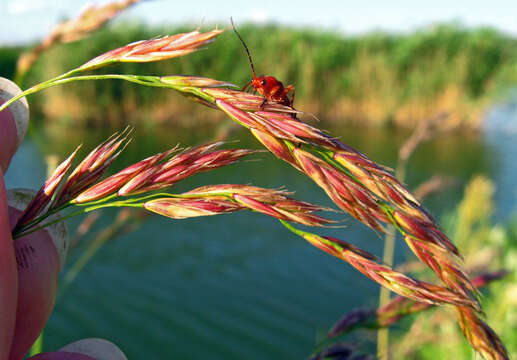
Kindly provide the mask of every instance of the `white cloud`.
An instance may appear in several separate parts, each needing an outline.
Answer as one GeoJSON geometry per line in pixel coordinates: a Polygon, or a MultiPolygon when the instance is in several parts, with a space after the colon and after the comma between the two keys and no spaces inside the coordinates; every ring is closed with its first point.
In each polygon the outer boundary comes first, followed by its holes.
{"type": "Polygon", "coordinates": [[[262,9],[254,9],[248,16],[248,17],[252,22],[259,23],[263,23],[268,22],[271,18],[270,14],[266,11],[262,9]]]}
{"type": "Polygon", "coordinates": [[[49,1],[39,0],[15,0],[7,3],[7,13],[11,15],[18,15],[23,14],[28,12],[41,11],[45,9],[50,7],[49,1]]]}

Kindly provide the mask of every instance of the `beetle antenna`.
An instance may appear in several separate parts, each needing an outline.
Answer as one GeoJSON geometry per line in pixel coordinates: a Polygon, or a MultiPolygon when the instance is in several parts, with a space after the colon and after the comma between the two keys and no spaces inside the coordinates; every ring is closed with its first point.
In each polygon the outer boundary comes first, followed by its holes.
{"type": "Polygon", "coordinates": [[[253,77],[256,78],[256,75],[253,62],[249,51],[244,41],[240,35],[237,31],[234,24],[232,16],[230,19],[231,19],[232,26],[234,31],[240,40],[244,47],[248,57],[251,67],[253,73],[253,77]]]}

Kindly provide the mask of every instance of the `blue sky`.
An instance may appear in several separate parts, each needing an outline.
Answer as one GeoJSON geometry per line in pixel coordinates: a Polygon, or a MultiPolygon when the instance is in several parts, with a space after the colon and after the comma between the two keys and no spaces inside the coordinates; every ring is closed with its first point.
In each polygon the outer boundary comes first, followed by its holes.
{"type": "MultiPolygon", "coordinates": [[[[414,30],[437,22],[450,21],[458,21],[467,26],[490,25],[517,37],[517,1],[500,0],[484,1],[473,0],[467,1],[440,0],[428,1],[402,0],[370,0],[356,1],[334,0],[288,1],[274,0],[238,1],[234,0],[220,1],[207,1],[149,0],[135,6],[124,14],[121,19],[140,19],[147,22],[161,24],[190,22],[197,25],[203,20],[208,23],[216,23],[226,26],[231,15],[239,24],[246,21],[261,22],[274,22],[292,25],[331,29],[349,34],[356,34],[380,29],[397,32],[414,30]]],[[[0,44],[26,43],[40,39],[61,19],[78,15],[90,1],[86,0],[0,0],[0,44]]],[[[96,0],[97,4],[105,3],[105,0],[96,0]]]]}

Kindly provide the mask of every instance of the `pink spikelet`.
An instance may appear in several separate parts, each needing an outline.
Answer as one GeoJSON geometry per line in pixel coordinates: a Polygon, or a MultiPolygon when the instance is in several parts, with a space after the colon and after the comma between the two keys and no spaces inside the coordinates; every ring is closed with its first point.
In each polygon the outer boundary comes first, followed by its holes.
{"type": "Polygon", "coordinates": [[[128,136],[131,130],[128,128],[119,134],[115,134],[110,138],[90,152],[85,158],[74,170],[58,193],[51,207],[54,209],[74,199],[79,194],[96,182],[103,174],[107,168],[119,155],[129,141],[128,136]]]}
{"type": "Polygon", "coordinates": [[[80,70],[84,71],[96,69],[113,63],[122,62],[149,62],[160,61],[186,55],[208,44],[224,31],[215,29],[207,33],[202,33],[195,31],[168,36],[147,40],[138,41],[110,51],[98,56],[79,67],[80,70]]]}

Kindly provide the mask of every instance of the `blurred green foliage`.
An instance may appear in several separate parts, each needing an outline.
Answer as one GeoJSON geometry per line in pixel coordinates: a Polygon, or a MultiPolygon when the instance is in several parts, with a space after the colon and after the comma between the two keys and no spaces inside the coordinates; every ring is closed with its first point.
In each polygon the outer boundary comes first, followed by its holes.
{"type": "Polygon", "coordinates": [[[21,47],[7,47],[1,48],[0,46],[0,76],[6,78],[13,79],[16,67],[16,63],[19,56],[24,49],[21,47]]]}
{"type": "MultiPolygon", "coordinates": [[[[434,26],[409,34],[372,33],[353,37],[310,29],[298,29],[274,25],[257,26],[239,25],[238,29],[250,49],[258,73],[275,76],[286,84],[294,84],[296,88],[296,106],[326,119],[349,120],[377,125],[395,124],[410,127],[422,117],[445,111],[451,114],[451,120],[475,127],[479,122],[482,112],[494,95],[517,83],[517,40],[489,28],[467,29],[455,23],[434,26]]],[[[46,119],[69,118],[76,122],[123,123],[128,119],[151,119],[158,122],[171,120],[193,110],[192,105],[167,90],[143,87],[118,81],[95,81],[68,85],[60,89],[51,89],[34,96],[31,107],[38,113],[43,113],[46,119]]],[[[159,75],[185,74],[203,76],[229,81],[240,86],[250,80],[251,72],[244,50],[233,31],[227,31],[206,49],[179,59],[147,64],[126,64],[99,70],[104,73],[146,74],[159,75]]],[[[29,73],[23,86],[27,87],[69,70],[104,52],[137,40],[193,30],[189,27],[160,28],[126,23],[104,29],[79,42],[57,46],[44,54],[29,73]]],[[[0,60],[4,73],[9,77],[14,59],[11,49],[0,49],[0,60]]],[[[203,108],[202,116],[207,116],[208,112],[203,108]]]]}

